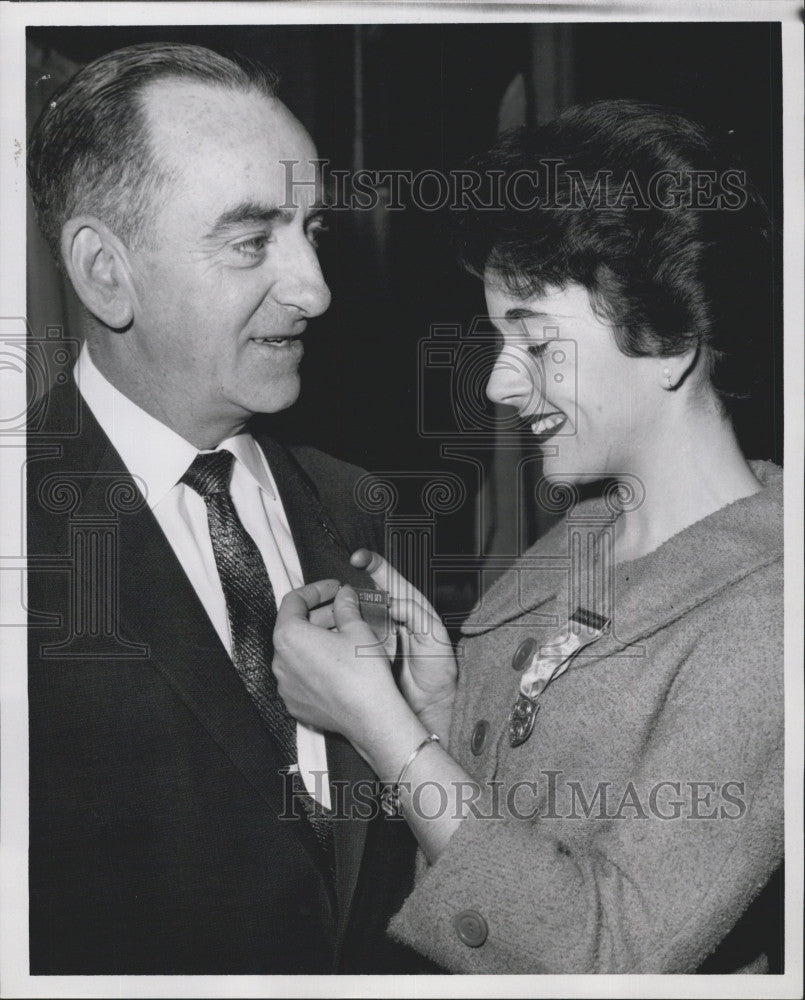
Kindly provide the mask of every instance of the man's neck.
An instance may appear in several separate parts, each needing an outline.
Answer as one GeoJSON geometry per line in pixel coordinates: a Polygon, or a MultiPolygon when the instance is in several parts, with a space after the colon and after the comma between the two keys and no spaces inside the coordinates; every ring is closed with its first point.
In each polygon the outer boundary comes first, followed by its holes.
{"type": "Polygon", "coordinates": [[[246,418],[237,420],[222,416],[217,419],[209,414],[198,412],[197,402],[188,387],[169,387],[156,384],[155,377],[145,377],[137,364],[122,366],[104,350],[102,338],[97,341],[88,339],[87,346],[91,361],[103,377],[116,389],[144,411],[182,437],[200,451],[214,449],[223,441],[240,432],[246,424],[246,418]]]}

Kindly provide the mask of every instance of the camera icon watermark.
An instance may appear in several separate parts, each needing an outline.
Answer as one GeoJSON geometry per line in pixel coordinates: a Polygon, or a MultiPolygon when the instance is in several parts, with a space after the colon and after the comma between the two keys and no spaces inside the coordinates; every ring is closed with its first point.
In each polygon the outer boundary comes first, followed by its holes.
{"type": "Polygon", "coordinates": [[[432,324],[428,336],[418,344],[418,432],[422,438],[437,438],[442,441],[470,441],[474,444],[519,445],[528,424],[556,407],[550,402],[554,396],[561,396],[561,410],[566,418],[552,436],[575,435],[577,346],[574,339],[562,337],[558,327],[546,326],[539,331],[524,328],[517,344],[505,343],[491,318],[477,316],[466,329],[457,323],[432,324]],[[495,404],[496,386],[505,384],[517,398],[517,406],[495,404]]]}
{"type": "MultiPolygon", "coordinates": [[[[66,336],[62,327],[58,325],[45,326],[43,335],[36,337],[24,317],[0,317],[0,371],[4,380],[9,379],[9,391],[0,393],[0,436],[35,437],[43,433],[49,405],[49,389],[68,383],[70,369],[77,358],[80,348],[80,341],[66,336]],[[24,398],[18,390],[23,380],[25,385],[24,398]]],[[[79,432],[78,409],[76,405],[75,418],[71,426],[60,427],[60,436],[73,436],[79,432]]]]}

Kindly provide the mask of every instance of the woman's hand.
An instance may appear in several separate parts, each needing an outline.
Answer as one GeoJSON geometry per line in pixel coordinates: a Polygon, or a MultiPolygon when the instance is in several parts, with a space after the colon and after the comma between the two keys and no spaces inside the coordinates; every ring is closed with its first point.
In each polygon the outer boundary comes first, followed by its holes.
{"type": "Polygon", "coordinates": [[[350,586],[339,587],[337,580],[325,580],[299,588],[286,595],[279,608],[274,634],[274,672],[277,678],[279,691],[291,714],[302,722],[342,734],[360,749],[387,713],[405,706],[391,675],[390,662],[371,629],[361,618],[357,596],[350,586]]]}
{"type": "MultiPolygon", "coordinates": [[[[355,590],[329,579],[291,591],[280,604],[274,635],[275,655],[273,665],[280,692],[291,714],[303,722],[345,735],[383,783],[396,781],[411,755],[431,731],[446,736],[445,728],[431,724],[429,713],[440,708],[442,720],[449,719],[457,673],[449,637],[430,604],[378,555],[361,549],[352,556],[353,565],[366,568],[376,583],[391,594],[391,616],[400,626],[400,636],[405,636],[403,678],[407,698],[424,709],[416,715],[394,683],[389,658],[369,625],[362,620],[355,590]]],[[[406,782],[414,783],[400,790],[405,816],[430,861],[439,857],[469,808],[464,794],[474,782],[442,747],[430,743],[411,763],[406,772],[406,782]],[[411,807],[414,786],[418,789],[419,811],[411,807]]]]}
{"type": "Polygon", "coordinates": [[[428,729],[446,739],[456,689],[457,669],[453,648],[443,623],[427,599],[378,554],[365,549],[354,552],[350,561],[354,567],[365,569],[379,588],[388,592],[391,600],[390,609],[392,620],[399,626],[402,660],[400,682],[402,691],[410,707],[428,729]]]}

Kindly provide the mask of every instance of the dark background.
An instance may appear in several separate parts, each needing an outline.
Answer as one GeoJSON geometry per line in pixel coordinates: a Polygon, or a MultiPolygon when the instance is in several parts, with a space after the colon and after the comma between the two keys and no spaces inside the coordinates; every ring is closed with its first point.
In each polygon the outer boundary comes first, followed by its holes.
{"type": "MultiPolygon", "coordinates": [[[[428,25],[29,28],[29,112],[32,117],[54,87],[82,64],[111,49],[146,40],[188,41],[267,63],[280,74],[280,96],[309,129],[331,169],[450,169],[493,141],[506,105],[504,95],[519,73],[522,77],[522,118],[544,122],[572,103],[602,97],[633,97],[672,106],[720,132],[734,131],[736,146],[770,206],[778,230],[782,222],[781,73],[780,25],[763,23],[601,24],[548,25],[487,23],[428,25]]],[[[493,459],[489,448],[483,455],[490,522],[480,525],[476,501],[480,475],[474,465],[445,458],[440,437],[423,437],[418,429],[420,395],[433,426],[450,420],[450,388],[421,391],[418,348],[434,324],[459,324],[464,331],[485,308],[480,283],[459,272],[448,244],[446,215],[408,207],[403,212],[335,212],[321,251],[323,269],[334,296],[330,311],[311,325],[307,339],[301,400],[290,410],[265,419],[286,438],[307,442],[373,471],[450,471],[465,482],[467,499],[453,513],[439,515],[436,545],[443,552],[514,555],[551,523],[532,503],[508,499],[527,492],[515,475],[515,450],[493,459]]],[[[738,431],[748,457],[782,460],[782,374],[781,261],[777,261],[778,287],[769,307],[766,348],[757,360],[764,384],[738,431]]],[[[74,335],[69,294],[49,272],[45,247],[29,229],[30,318],[36,336],[44,324],[64,322],[74,335]]],[[[475,598],[476,582],[456,582],[445,603],[459,611],[475,598]]],[[[533,451],[533,439],[524,438],[522,455],[533,451]]]]}

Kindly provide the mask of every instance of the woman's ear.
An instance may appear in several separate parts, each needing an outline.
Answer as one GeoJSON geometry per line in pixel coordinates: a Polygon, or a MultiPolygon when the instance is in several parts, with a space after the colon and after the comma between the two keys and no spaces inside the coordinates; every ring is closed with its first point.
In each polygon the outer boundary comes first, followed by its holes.
{"type": "Polygon", "coordinates": [[[78,296],[86,308],[110,329],[122,330],[130,326],[134,317],[134,296],[130,278],[127,249],[102,221],[92,216],[78,216],[67,221],[62,229],[61,242],[62,257],[68,274],[78,296]]]}
{"type": "Polygon", "coordinates": [[[700,356],[700,350],[699,345],[679,356],[668,356],[657,359],[659,371],[657,381],[666,391],[673,391],[679,389],[692,374],[696,367],[700,356]]]}

